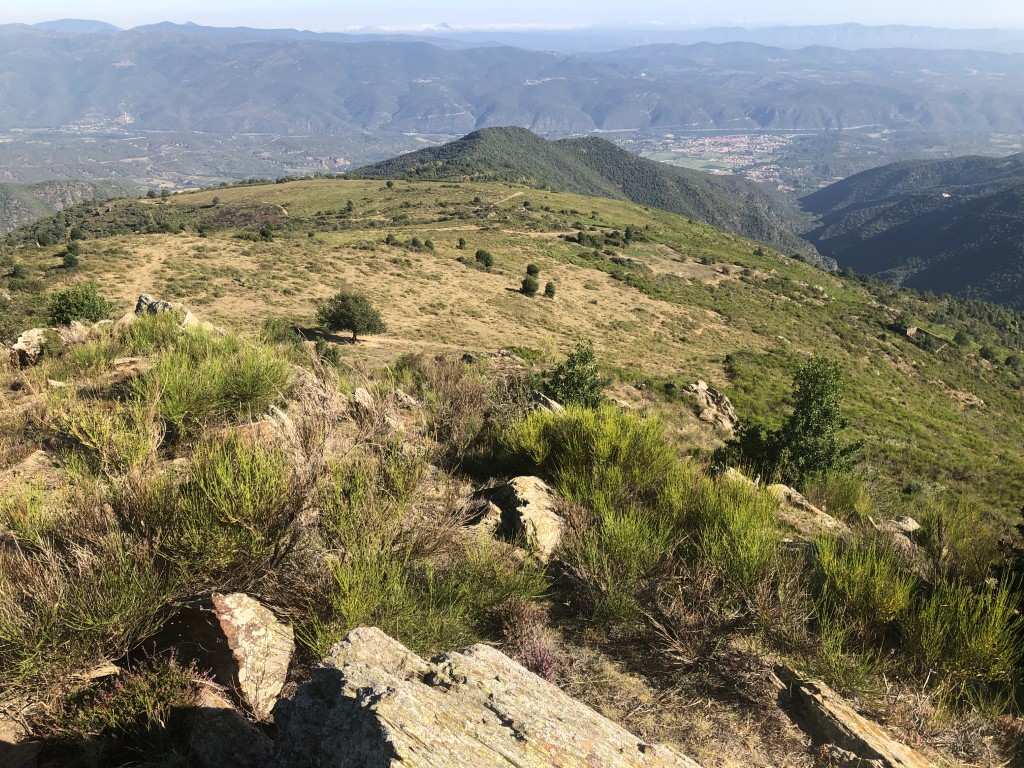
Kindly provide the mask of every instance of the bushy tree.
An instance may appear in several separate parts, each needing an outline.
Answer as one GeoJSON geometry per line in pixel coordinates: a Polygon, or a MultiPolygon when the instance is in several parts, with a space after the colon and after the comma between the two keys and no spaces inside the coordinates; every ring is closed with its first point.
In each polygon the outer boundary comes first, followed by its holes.
{"type": "Polygon", "coordinates": [[[484,267],[490,269],[494,264],[494,260],[492,255],[487,250],[476,250],[475,260],[484,267]]]}
{"type": "Polygon", "coordinates": [[[556,288],[554,282],[548,281],[545,286],[544,293],[545,297],[552,299],[555,297],[556,288]]]}
{"type": "Polygon", "coordinates": [[[106,318],[111,309],[111,304],[99,294],[96,285],[91,283],[78,284],[55,294],[51,297],[49,305],[49,316],[52,323],[64,325],[76,320],[80,321],[95,322],[106,318]]]}
{"type": "Polygon", "coordinates": [[[523,278],[521,285],[521,293],[529,297],[535,296],[539,289],[539,283],[533,276],[527,276],[523,278]]]}
{"type": "Polygon", "coordinates": [[[343,330],[351,331],[353,342],[360,335],[383,333],[387,330],[386,325],[379,313],[365,294],[359,291],[348,289],[343,289],[328,299],[317,304],[317,319],[320,326],[331,333],[343,330]]]}
{"type": "Polygon", "coordinates": [[[609,382],[600,375],[591,341],[578,340],[573,351],[568,354],[566,360],[543,374],[543,389],[545,394],[558,402],[566,405],[573,404],[596,409],[603,402],[603,389],[609,382]]]}
{"type": "Polygon", "coordinates": [[[540,273],[540,269],[538,265],[532,263],[527,265],[526,270],[526,274],[531,277],[537,277],[540,273]]]}
{"type": "Polygon", "coordinates": [[[849,466],[862,443],[848,443],[839,436],[848,423],[841,413],[843,393],[843,371],[839,363],[818,355],[805,362],[793,377],[793,412],[778,430],[770,430],[758,424],[742,427],[737,437],[727,446],[726,453],[767,479],[777,477],[785,482],[800,484],[809,477],[849,466]]]}

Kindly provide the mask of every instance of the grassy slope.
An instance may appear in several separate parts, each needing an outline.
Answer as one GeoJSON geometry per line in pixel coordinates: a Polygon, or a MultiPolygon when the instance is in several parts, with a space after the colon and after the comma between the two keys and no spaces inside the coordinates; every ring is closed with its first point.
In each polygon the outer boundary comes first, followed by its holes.
{"type": "Polygon", "coordinates": [[[0,232],[6,233],[37,218],[48,215],[53,212],[85,200],[110,198],[129,194],[129,189],[126,185],[104,182],[68,181],[43,182],[32,184],[0,184],[0,232]]]}
{"type": "MultiPolygon", "coordinates": [[[[894,315],[863,287],[769,251],[759,257],[752,242],[667,213],[612,200],[580,197],[496,183],[396,183],[392,190],[380,182],[321,180],[207,191],[159,201],[122,201],[104,206],[101,216],[84,213],[81,222],[96,233],[138,218],[151,228],[186,229],[178,234],[129,234],[85,239],[80,268],[73,274],[58,268],[60,247],[8,246],[1,275],[16,261],[29,266],[29,278],[49,290],[73,280],[96,279],[107,296],[127,308],[142,291],[183,302],[214,323],[252,330],[269,314],[312,325],[314,301],[348,283],[368,292],[382,310],[391,332],[343,351],[347,359],[380,361],[418,350],[492,350],[516,345],[548,355],[567,349],[578,336],[594,337],[599,357],[628,385],[674,381],[684,386],[699,377],[725,389],[742,415],[777,423],[785,414],[784,395],[797,362],[817,351],[837,358],[848,373],[848,411],[854,435],[866,438],[869,466],[895,487],[948,486],[977,496],[994,516],[1010,519],[1024,490],[1024,424],[1019,375],[979,359],[969,349],[947,346],[937,354],[918,347],[889,329],[894,315]],[[562,239],[576,221],[601,233],[634,225],[646,240],[614,251],[632,262],[580,257],[593,251],[562,239]],[[556,300],[528,299],[513,290],[530,262],[540,265],[542,282],[555,281],[556,300]],[[495,269],[486,273],[455,261],[483,247],[495,256],[495,269]],[[237,231],[254,231],[264,218],[280,227],[271,243],[234,238],[237,231]],[[388,232],[407,243],[413,236],[434,241],[434,253],[382,245],[388,232]],[[195,224],[204,221],[215,230],[198,237],[195,224]],[[459,236],[467,240],[466,250],[455,249],[459,236]]],[[[683,426],[686,405],[658,395],[658,403],[683,426]]],[[[0,277],[16,311],[25,296],[0,277]]],[[[888,303],[914,309],[916,300],[895,295],[888,303]]],[[[691,439],[707,448],[714,442],[707,433],[691,439]]],[[[956,327],[932,327],[951,339],[956,327]]]]}

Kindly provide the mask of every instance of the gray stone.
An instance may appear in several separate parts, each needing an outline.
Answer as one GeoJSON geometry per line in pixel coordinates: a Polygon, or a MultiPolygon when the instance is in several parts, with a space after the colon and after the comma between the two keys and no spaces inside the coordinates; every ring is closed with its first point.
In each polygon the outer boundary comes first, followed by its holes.
{"type": "Polygon", "coordinates": [[[534,389],[529,396],[529,406],[531,410],[541,410],[551,412],[560,415],[565,414],[565,408],[553,399],[534,389]]]}
{"type": "Polygon", "coordinates": [[[578,768],[700,768],[696,762],[666,747],[647,744],[489,646],[481,644],[425,662],[376,628],[359,628],[337,645],[290,701],[283,701],[275,714],[278,764],[304,768],[504,768],[519,766],[578,768]]]}

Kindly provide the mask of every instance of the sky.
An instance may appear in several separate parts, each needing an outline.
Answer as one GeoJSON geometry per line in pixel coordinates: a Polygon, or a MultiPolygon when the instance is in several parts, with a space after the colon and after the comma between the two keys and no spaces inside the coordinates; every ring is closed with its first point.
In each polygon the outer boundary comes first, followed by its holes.
{"type": "Polygon", "coordinates": [[[458,28],[562,28],[589,26],[693,28],[720,25],[761,26],[856,22],[870,25],[893,24],[972,28],[990,27],[1024,29],[1024,4],[1016,0],[825,0],[721,0],[717,2],[682,0],[480,0],[469,2],[454,0],[291,0],[176,0],[172,3],[148,3],[131,0],[84,3],[79,0],[5,0],[0,7],[0,23],[28,23],[65,18],[98,19],[124,28],[161,21],[186,22],[215,26],[285,27],[324,31],[345,31],[364,28],[393,29],[420,29],[443,24],[458,28]]]}

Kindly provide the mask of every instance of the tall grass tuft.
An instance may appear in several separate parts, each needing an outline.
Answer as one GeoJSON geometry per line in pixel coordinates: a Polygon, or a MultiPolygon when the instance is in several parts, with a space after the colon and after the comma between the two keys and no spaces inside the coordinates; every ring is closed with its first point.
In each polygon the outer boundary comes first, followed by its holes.
{"type": "Polygon", "coordinates": [[[1020,615],[1017,585],[1009,582],[977,591],[960,581],[946,582],[938,582],[933,592],[919,599],[913,610],[903,617],[901,628],[908,657],[920,673],[935,684],[941,695],[952,703],[965,703],[981,708],[1004,710],[1012,697],[1024,652],[1024,617],[1020,615]]]}
{"type": "Polygon", "coordinates": [[[83,456],[91,470],[98,473],[117,474],[142,466],[152,459],[163,438],[164,428],[152,404],[145,401],[134,400],[123,403],[87,400],[73,396],[51,398],[48,407],[50,428],[59,437],[66,441],[83,456]]]}
{"type": "Polygon", "coordinates": [[[505,427],[498,434],[498,454],[510,471],[536,473],[548,478],[566,499],[602,514],[636,508],[671,515],[680,507],[684,491],[694,474],[682,464],[674,448],[665,437],[663,424],[657,419],[644,419],[611,406],[593,409],[570,405],[563,416],[541,410],[505,427]]]}
{"type": "Polygon", "coordinates": [[[907,571],[900,558],[894,551],[878,542],[867,540],[843,541],[833,536],[825,535],[816,540],[815,585],[819,602],[819,621],[824,622],[832,621],[839,611],[851,622],[857,637],[863,640],[882,640],[898,620],[904,617],[910,608],[917,583],[916,577],[907,571]]]}
{"type": "Polygon", "coordinates": [[[180,480],[165,474],[138,481],[120,499],[119,509],[123,517],[159,543],[161,555],[181,577],[216,589],[246,589],[270,577],[291,551],[297,534],[297,522],[305,503],[305,490],[297,486],[290,462],[283,450],[233,433],[205,439],[197,445],[186,476],[180,480]]]}
{"type": "Polygon", "coordinates": [[[161,355],[155,367],[135,382],[136,392],[144,399],[155,401],[157,410],[168,425],[173,436],[179,438],[193,434],[205,424],[263,413],[281,397],[290,379],[289,363],[267,346],[247,343],[233,336],[218,336],[199,330],[190,330],[182,334],[175,345],[161,355]]]}

